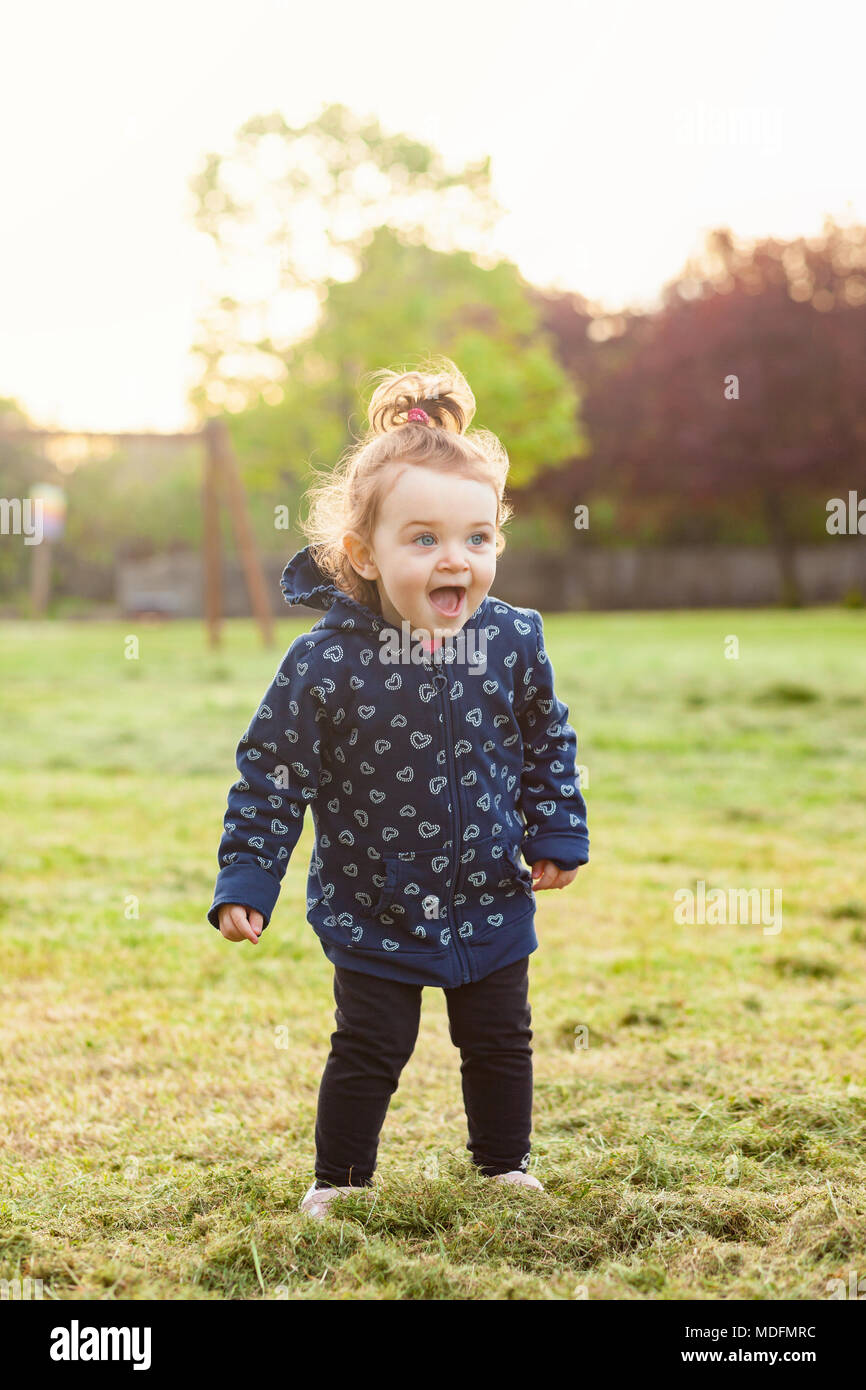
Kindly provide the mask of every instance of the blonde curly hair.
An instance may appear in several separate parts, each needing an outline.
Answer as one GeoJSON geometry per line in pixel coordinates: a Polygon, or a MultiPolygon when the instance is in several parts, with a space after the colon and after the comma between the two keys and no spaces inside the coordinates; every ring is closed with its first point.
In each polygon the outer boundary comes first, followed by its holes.
{"type": "Polygon", "coordinates": [[[371,542],[382,500],[393,479],[394,466],[424,466],[490,483],[497,497],[496,556],[501,554],[506,542],[502,528],[514,511],[504,497],[509,462],[507,453],[496,435],[487,430],[466,431],[476,411],[475,398],[462,372],[446,357],[430,358],[415,369],[401,372],[385,368],[368,375],[377,382],[368,407],[369,430],[342,455],[335,468],[327,472],[308,489],[309,510],[300,525],[319,567],[339,588],[378,613],[381,609],[377,585],[357,574],[341,541],[346,531],[354,531],[367,543],[371,542]],[[431,420],[407,420],[410,409],[422,408],[431,420]]]}

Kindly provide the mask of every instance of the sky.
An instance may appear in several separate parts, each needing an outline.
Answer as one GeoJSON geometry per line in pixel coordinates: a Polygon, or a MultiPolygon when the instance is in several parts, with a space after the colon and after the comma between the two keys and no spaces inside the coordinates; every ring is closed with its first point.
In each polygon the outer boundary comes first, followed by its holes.
{"type": "MultiPolygon", "coordinates": [[[[193,227],[188,181],[206,152],[227,149],[237,128],[253,115],[280,110],[290,124],[304,123],[333,101],[438,147],[453,168],[490,154],[494,193],[506,211],[494,247],[535,284],[578,292],[606,310],[649,306],[713,226],[729,226],[739,236],[814,236],[827,215],[866,222],[865,87],[866,8],[841,0],[736,0],[713,6],[701,0],[533,0],[443,0],[415,7],[328,0],[319,7],[285,0],[75,0],[32,0],[6,10],[0,62],[0,396],[13,396],[45,428],[175,431],[194,424],[184,397],[196,374],[189,349],[215,270],[208,242],[193,227]]],[[[411,357],[428,346],[395,342],[394,360],[411,357]]]]}

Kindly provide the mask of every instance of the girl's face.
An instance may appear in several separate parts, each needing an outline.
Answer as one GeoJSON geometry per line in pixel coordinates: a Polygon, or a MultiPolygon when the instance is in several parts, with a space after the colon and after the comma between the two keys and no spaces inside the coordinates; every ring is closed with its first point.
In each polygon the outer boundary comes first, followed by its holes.
{"type": "Polygon", "coordinates": [[[405,467],[385,495],[370,545],[365,547],[353,533],[347,533],[343,541],[354,567],[362,576],[377,582],[384,618],[398,629],[404,619],[414,628],[445,635],[456,634],[487,595],[495,576],[497,495],[490,483],[425,467],[405,467]]]}

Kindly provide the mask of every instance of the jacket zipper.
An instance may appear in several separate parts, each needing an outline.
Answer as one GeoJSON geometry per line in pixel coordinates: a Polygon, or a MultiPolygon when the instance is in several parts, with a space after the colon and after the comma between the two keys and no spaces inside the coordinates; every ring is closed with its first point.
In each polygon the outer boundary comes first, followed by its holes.
{"type": "Polygon", "coordinates": [[[469,983],[470,977],[468,962],[462,946],[454,912],[454,900],[461,861],[462,832],[459,807],[459,794],[456,765],[453,759],[453,734],[448,693],[448,677],[440,671],[434,674],[434,682],[438,687],[442,696],[445,721],[449,773],[453,773],[453,779],[449,778],[451,785],[456,830],[454,843],[455,847],[452,878],[448,904],[449,919],[458,959],[463,975],[463,983],[469,983]]]}

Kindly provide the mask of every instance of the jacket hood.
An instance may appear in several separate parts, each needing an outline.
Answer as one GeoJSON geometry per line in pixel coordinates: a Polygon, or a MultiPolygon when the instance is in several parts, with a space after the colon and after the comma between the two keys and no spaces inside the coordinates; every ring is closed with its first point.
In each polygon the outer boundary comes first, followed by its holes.
{"type": "Polygon", "coordinates": [[[311,547],[307,546],[295,554],[285,567],[280,582],[280,587],[286,602],[291,605],[302,604],[309,607],[329,611],[336,603],[353,611],[356,617],[356,625],[359,616],[367,626],[382,625],[384,621],[382,617],[338,587],[321,569],[311,553],[311,547]]]}

